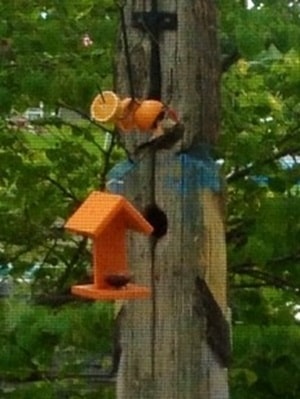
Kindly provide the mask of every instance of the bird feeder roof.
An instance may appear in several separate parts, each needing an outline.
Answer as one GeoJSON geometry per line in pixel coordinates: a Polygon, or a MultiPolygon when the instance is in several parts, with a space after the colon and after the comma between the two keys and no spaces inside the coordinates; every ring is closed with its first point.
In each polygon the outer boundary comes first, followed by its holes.
{"type": "Polygon", "coordinates": [[[131,229],[142,233],[149,234],[152,232],[153,228],[144,218],[123,196],[114,194],[106,193],[94,190],[68,220],[65,225],[65,228],[73,232],[94,238],[96,238],[110,223],[112,224],[117,220],[122,223],[125,229],[131,229]]]}

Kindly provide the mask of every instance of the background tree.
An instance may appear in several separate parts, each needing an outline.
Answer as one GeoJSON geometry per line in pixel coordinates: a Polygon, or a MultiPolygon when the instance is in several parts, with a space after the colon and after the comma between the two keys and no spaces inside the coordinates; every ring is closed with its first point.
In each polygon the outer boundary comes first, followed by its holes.
{"type": "Polygon", "coordinates": [[[296,397],[299,393],[299,386],[293,372],[298,372],[299,366],[293,355],[294,349],[299,343],[295,317],[299,300],[299,150],[298,136],[299,132],[298,114],[299,96],[299,2],[254,2],[254,7],[248,10],[244,4],[220,2],[224,61],[223,86],[223,132],[219,156],[225,159],[224,168],[228,184],[228,202],[227,235],[230,272],[231,299],[234,323],[240,323],[232,329],[234,337],[232,379],[232,397],[296,397]]]}
{"type": "MultiPolygon", "coordinates": [[[[2,19],[0,25],[1,48],[0,53],[0,108],[1,112],[0,147],[1,170],[0,175],[0,220],[3,227],[0,234],[0,258],[1,272],[11,264],[15,296],[1,299],[1,349],[0,361],[1,397],[14,398],[29,396],[54,398],[63,395],[90,398],[101,396],[109,398],[112,394],[111,386],[100,388],[85,377],[97,370],[97,380],[105,372],[109,372],[111,362],[106,360],[111,352],[111,335],[112,309],[109,305],[66,303],[71,300],[69,289],[72,282],[88,279],[90,263],[89,243],[71,238],[64,233],[63,222],[91,189],[104,186],[106,171],[123,155],[103,129],[89,121],[88,111],[91,98],[99,91],[99,87],[110,88],[112,79],[111,64],[115,27],[115,9],[111,2],[103,2],[100,8],[92,2],[47,2],[37,5],[35,1],[0,3],[2,19]],[[39,106],[43,101],[45,118],[34,121],[25,121],[23,114],[27,108],[39,106]]],[[[1,275],[1,293],[6,284],[1,275]]]]}
{"type": "MultiPolygon", "coordinates": [[[[231,25],[231,44],[239,58],[223,75],[223,128],[224,132],[220,149],[225,160],[225,172],[229,183],[228,222],[229,257],[234,286],[253,286],[255,293],[264,292],[260,288],[266,287],[282,289],[295,300],[298,290],[298,272],[299,250],[297,242],[298,230],[298,185],[299,173],[298,158],[299,148],[297,137],[299,129],[298,118],[298,72],[299,52],[298,1],[287,5],[281,2],[273,3],[264,2],[250,10],[240,7],[239,11],[242,18],[246,15],[244,29],[231,25]],[[271,18],[278,23],[267,24],[268,18],[271,18]],[[245,35],[242,48],[240,30],[245,35]]],[[[223,26],[227,26],[230,14],[222,13],[223,26]]],[[[229,43],[226,37],[225,46],[229,43]]],[[[286,296],[283,301],[288,302],[286,296]]]]}
{"type": "Polygon", "coordinates": [[[55,290],[59,293],[66,291],[70,285],[69,279],[83,278],[88,262],[85,242],[70,242],[62,228],[63,221],[74,207],[78,205],[88,190],[104,185],[106,172],[121,154],[113,150],[114,142],[108,140],[104,130],[89,120],[88,109],[92,96],[96,94],[101,86],[110,87],[112,79],[111,62],[115,27],[113,2],[104,2],[100,10],[91,0],[80,3],[58,2],[54,4],[37,5],[33,2],[27,2],[25,13],[20,3],[2,4],[1,38],[10,45],[10,57],[2,57],[1,89],[0,102],[4,117],[9,118],[9,125],[3,119],[1,138],[2,151],[0,155],[3,172],[1,176],[1,221],[4,227],[1,233],[1,264],[14,263],[14,273],[22,273],[36,262],[42,266],[38,272],[40,282],[47,275],[55,273],[55,290]],[[38,107],[40,102],[44,103],[45,120],[36,121],[35,126],[26,125],[24,130],[18,126],[27,107],[38,107]],[[12,226],[19,226],[18,231],[12,226]]]}

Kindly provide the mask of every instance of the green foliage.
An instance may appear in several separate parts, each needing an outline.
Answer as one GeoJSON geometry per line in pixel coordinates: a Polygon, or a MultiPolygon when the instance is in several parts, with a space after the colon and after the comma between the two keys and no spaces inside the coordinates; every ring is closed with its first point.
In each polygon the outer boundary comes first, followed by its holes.
{"type": "MultiPolygon", "coordinates": [[[[0,221],[3,226],[0,233],[1,251],[0,264],[13,263],[15,273],[19,275],[36,263],[42,264],[38,274],[40,283],[44,284],[51,277],[57,291],[65,291],[75,279],[85,278],[87,268],[90,263],[90,257],[87,244],[79,246],[78,240],[71,239],[64,231],[62,223],[85,197],[88,192],[99,187],[103,184],[107,170],[111,167],[111,155],[113,149],[115,161],[123,156],[121,150],[110,148],[107,153],[103,148],[105,137],[105,133],[88,123],[57,127],[50,125],[41,126],[42,131],[40,135],[33,134],[25,130],[16,130],[6,127],[3,122],[1,134],[0,160],[4,172],[1,176],[0,199],[0,221]]],[[[42,286],[43,293],[52,287],[42,286]]]]}
{"type": "Polygon", "coordinates": [[[0,36],[7,44],[0,47],[0,62],[2,69],[0,80],[2,91],[0,95],[0,111],[6,112],[12,107],[22,111],[23,105],[32,106],[42,100],[49,107],[56,106],[58,99],[86,110],[91,98],[97,92],[98,87],[111,85],[111,66],[112,52],[114,48],[116,20],[116,9],[113,5],[113,1],[102,1],[100,6],[93,1],[75,2],[65,2],[61,1],[37,3],[29,0],[23,8],[21,1],[1,3],[0,10],[3,16],[0,26],[0,36]],[[93,42],[92,46],[84,46],[83,39],[87,33],[93,42]],[[11,95],[5,97],[5,92],[11,95]]]}
{"type": "Polygon", "coordinates": [[[298,379],[300,365],[296,355],[300,342],[295,316],[295,307],[299,302],[300,262],[299,231],[299,219],[300,199],[299,194],[300,170],[297,157],[300,153],[299,140],[299,67],[300,55],[299,2],[265,1],[253,1],[255,6],[250,10],[246,9],[244,1],[239,2],[221,1],[220,5],[221,37],[224,60],[232,60],[231,64],[226,66],[222,82],[222,120],[223,126],[218,155],[225,160],[224,169],[228,184],[227,193],[228,216],[227,223],[228,261],[230,281],[230,302],[233,312],[233,362],[230,373],[231,398],[298,398],[300,389],[298,379]],[[290,164],[284,166],[282,159],[288,155],[290,164]]]}
{"type": "Polygon", "coordinates": [[[23,300],[14,297],[9,300],[2,300],[0,313],[1,321],[0,344],[0,380],[5,381],[0,388],[2,398],[37,397],[44,397],[55,398],[64,390],[70,393],[76,387],[77,397],[92,397],[93,392],[100,392],[98,386],[89,387],[89,371],[91,364],[97,362],[100,371],[105,372],[104,357],[110,353],[113,316],[113,308],[109,304],[97,303],[75,304],[55,309],[29,304],[25,304],[23,300]]]}
{"type": "Polygon", "coordinates": [[[271,326],[267,327],[251,326],[241,326],[234,327],[234,342],[233,355],[234,363],[230,375],[232,386],[231,399],[237,399],[242,397],[246,399],[254,397],[258,399],[279,398],[293,399],[299,397],[300,387],[298,375],[300,371],[300,362],[297,354],[300,349],[300,343],[299,328],[290,326],[271,326]]]}
{"type": "Polygon", "coordinates": [[[0,265],[14,265],[11,273],[14,289],[24,298],[0,299],[0,361],[1,397],[14,399],[38,397],[49,398],[65,397],[72,398],[112,398],[114,394],[113,386],[91,383],[88,377],[92,363],[96,364],[97,374],[109,371],[112,346],[112,307],[107,303],[66,304],[70,299],[70,287],[74,282],[89,281],[91,258],[89,242],[67,234],[63,227],[64,222],[92,189],[104,188],[107,171],[125,155],[117,145],[114,134],[90,121],[88,116],[91,99],[101,89],[112,88],[111,69],[116,30],[116,8],[113,1],[94,2],[89,0],[74,2],[60,0],[39,2],[31,1],[1,2],[0,41],[0,158],[1,165],[0,184],[0,265]],[[42,100],[46,117],[24,125],[21,117],[26,108],[38,106],[42,100]],[[84,37],[91,39],[89,45],[84,45],[84,37]],[[35,304],[44,302],[52,307],[35,304]]]}
{"type": "Polygon", "coordinates": [[[282,289],[289,288],[290,299],[297,303],[299,274],[299,198],[300,169],[298,163],[284,167],[282,160],[286,155],[292,160],[300,151],[298,138],[299,128],[298,108],[299,98],[299,65],[300,58],[298,37],[300,33],[296,5],[285,6],[280,2],[270,4],[261,1],[259,6],[247,11],[241,4],[230,8],[228,3],[224,4],[226,12],[221,17],[224,38],[235,17],[236,26],[244,24],[244,35],[251,35],[255,29],[263,40],[263,46],[254,50],[244,51],[240,42],[247,46],[251,41],[245,40],[238,29],[231,31],[233,47],[240,57],[223,76],[223,134],[220,142],[219,153],[225,160],[224,169],[228,182],[228,234],[229,262],[233,286],[254,288],[266,285],[282,289]],[[281,38],[283,24],[291,34],[281,38]],[[246,19],[240,19],[243,15],[247,15],[246,19]],[[252,27],[252,19],[257,21],[252,27]]]}

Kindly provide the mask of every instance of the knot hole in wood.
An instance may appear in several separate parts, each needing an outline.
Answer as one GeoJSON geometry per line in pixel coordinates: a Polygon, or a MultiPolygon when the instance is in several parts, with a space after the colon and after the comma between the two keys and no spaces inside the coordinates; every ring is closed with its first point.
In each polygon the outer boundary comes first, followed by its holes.
{"type": "Polygon", "coordinates": [[[151,203],[145,207],[143,214],[144,218],[152,225],[153,229],[152,236],[156,238],[156,239],[160,239],[162,237],[167,233],[168,227],[168,222],[166,214],[163,210],[159,208],[157,204],[153,203],[151,203]]]}

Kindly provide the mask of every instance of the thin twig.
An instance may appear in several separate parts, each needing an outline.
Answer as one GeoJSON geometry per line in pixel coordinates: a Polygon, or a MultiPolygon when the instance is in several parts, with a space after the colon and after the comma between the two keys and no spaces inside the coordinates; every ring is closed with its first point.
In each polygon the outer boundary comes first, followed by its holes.
{"type": "Polygon", "coordinates": [[[49,176],[47,176],[46,175],[45,180],[48,181],[60,190],[66,197],[71,199],[77,203],[79,203],[80,202],[78,198],[70,191],[63,186],[57,181],[49,176]]]}
{"type": "Polygon", "coordinates": [[[127,71],[129,87],[130,95],[133,100],[135,98],[135,94],[133,80],[132,68],[129,49],[128,38],[126,24],[124,8],[124,5],[118,4],[117,3],[120,12],[121,26],[122,31],[123,35],[124,50],[125,54],[127,71]]]}
{"type": "Polygon", "coordinates": [[[283,288],[288,288],[292,289],[296,292],[299,292],[299,286],[288,280],[284,278],[276,276],[267,272],[261,270],[255,267],[243,267],[243,268],[233,271],[237,274],[241,275],[248,275],[248,276],[268,283],[275,287],[285,289],[283,288]]]}
{"type": "Polygon", "coordinates": [[[103,92],[98,82],[97,84],[97,88],[101,97],[101,98],[104,104],[105,102],[106,104],[105,96],[104,98],[103,92]]]}
{"type": "Polygon", "coordinates": [[[76,113],[82,117],[83,119],[87,120],[92,124],[96,126],[106,132],[113,133],[113,129],[110,129],[103,125],[91,119],[89,115],[81,110],[78,109],[67,104],[60,100],[61,101],[58,101],[57,105],[63,107],[76,113]]]}
{"type": "Polygon", "coordinates": [[[79,261],[86,249],[88,240],[87,237],[83,237],[79,242],[77,247],[75,250],[71,259],[68,263],[64,272],[57,283],[57,292],[61,292],[65,287],[64,287],[75,266],[79,261]]]}
{"type": "Polygon", "coordinates": [[[292,149],[284,149],[275,153],[271,154],[273,155],[261,161],[253,162],[252,164],[236,170],[228,175],[227,175],[226,179],[227,183],[230,183],[245,177],[249,175],[250,174],[252,170],[254,170],[259,166],[264,166],[269,164],[287,155],[299,154],[300,150],[300,146],[292,149]]]}

